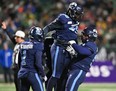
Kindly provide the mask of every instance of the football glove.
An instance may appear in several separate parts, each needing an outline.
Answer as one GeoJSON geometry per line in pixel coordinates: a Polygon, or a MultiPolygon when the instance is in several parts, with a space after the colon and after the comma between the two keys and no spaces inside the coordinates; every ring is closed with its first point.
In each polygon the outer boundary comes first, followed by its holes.
{"type": "Polygon", "coordinates": [[[72,40],[68,42],[70,45],[75,44],[77,43],[73,40],[72,40]]]}
{"type": "Polygon", "coordinates": [[[47,79],[47,76],[43,76],[45,77],[42,77],[43,81],[45,81],[46,83],[47,79]]]}
{"type": "Polygon", "coordinates": [[[68,45],[66,49],[72,56],[76,54],[76,52],[72,46],[70,45],[69,47],[68,45]]]}

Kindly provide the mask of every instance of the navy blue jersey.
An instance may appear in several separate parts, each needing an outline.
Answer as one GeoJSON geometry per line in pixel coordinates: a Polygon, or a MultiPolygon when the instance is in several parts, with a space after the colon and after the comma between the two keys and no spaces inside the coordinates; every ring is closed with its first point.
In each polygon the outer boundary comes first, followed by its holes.
{"type": "Polygon", "coordinates": [[[24,73],[31,71],[32,72],[36,72],[43,77],[44,75],[45,77],[45,75],[42,65],[42,52],[44,48],[43,47],[43,43],[39,42],[23,42],[22,44],[21,42],[20,49],[20,54],[21,62],[20,63],[21,67],[19,72],[19,76],[24,73]]]}
{"type": "Polygon", "coordinates": [[[45,33],[46,32],[47,32],[55,30],[56,31],[53,35],[54,39],[63,40],[67,41],[74,40],[76,41],[77,39],[77,34],[78,26],[79,22],[73,21],[68,15],[64,14],[60,14],[53,22],[48,25],[43,29],[45,33]]]}
{"type": "Polygon", "coordinates": [[[72,63],[71,68],[75,69],[79,68],[84,70],[85,71],[89,71],[89,69],[91,65],[94,60],[95,56],[97,53],[98,49],[95,43],[93,42],[87,42],[87,43],[80,45],[74,44],[72,45],[75,50],[77,53],[78,54],[76,58],[73,59],[74,62],[72,63]]]}

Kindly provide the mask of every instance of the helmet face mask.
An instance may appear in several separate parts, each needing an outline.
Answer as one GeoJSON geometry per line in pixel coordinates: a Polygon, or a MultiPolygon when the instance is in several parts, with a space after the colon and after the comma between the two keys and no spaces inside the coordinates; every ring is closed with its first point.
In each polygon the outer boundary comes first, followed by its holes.
{"type": "Polygon", "coordinates": [[[42,41],[43,39],[43,32],[41,28],[39,27],[37,27],[33,26],[30,30],[29,34],[29,38],[37,41],[42,41]]]}

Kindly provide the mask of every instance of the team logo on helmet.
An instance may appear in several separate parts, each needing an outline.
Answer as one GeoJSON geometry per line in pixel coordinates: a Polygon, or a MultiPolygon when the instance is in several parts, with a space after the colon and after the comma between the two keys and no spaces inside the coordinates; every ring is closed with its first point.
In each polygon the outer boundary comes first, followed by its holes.
{"type": "Polygon", "coordinates": [[[31,37],[29,38],[39,41],[43,39],[43,32],[41,28],[39,27],[37,27],[33,26],[30,30],[29,36],[31,37]]]}

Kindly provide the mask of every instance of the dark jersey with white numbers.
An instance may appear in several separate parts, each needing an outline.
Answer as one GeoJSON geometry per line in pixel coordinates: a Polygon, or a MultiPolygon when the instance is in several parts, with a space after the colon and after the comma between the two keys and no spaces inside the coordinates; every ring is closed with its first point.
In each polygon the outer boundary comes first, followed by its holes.
{"type": "Polygon", "coordinates": [[[64,14],[59,14],[59,16],[52,22],[43,29],[44,31],[44,33],[46,33],[50,31],[54,31],[55,29],[55,33],[53,34],[53,38],[57,40],[62,40],[66,41],[75,40],[76,42],[77,38],[77,34],[79,22],[73,21],[68,15],[64,14]]]}
{"type": "Polygon", "coordinates": [[[25,42],[21,43],[20,48],[20,56],[19,54],[20,57],[19,58],[21,59],[20,66],[19,76],[26,73],[27,72],[31,71],[32,72],[36,72],[42,76],[46,76],[45,75],[42,65],[42,53],[44,48],[43,47],[43,43],[39,42],[38,42],[32,41],[34,42],[25,42]]]}

